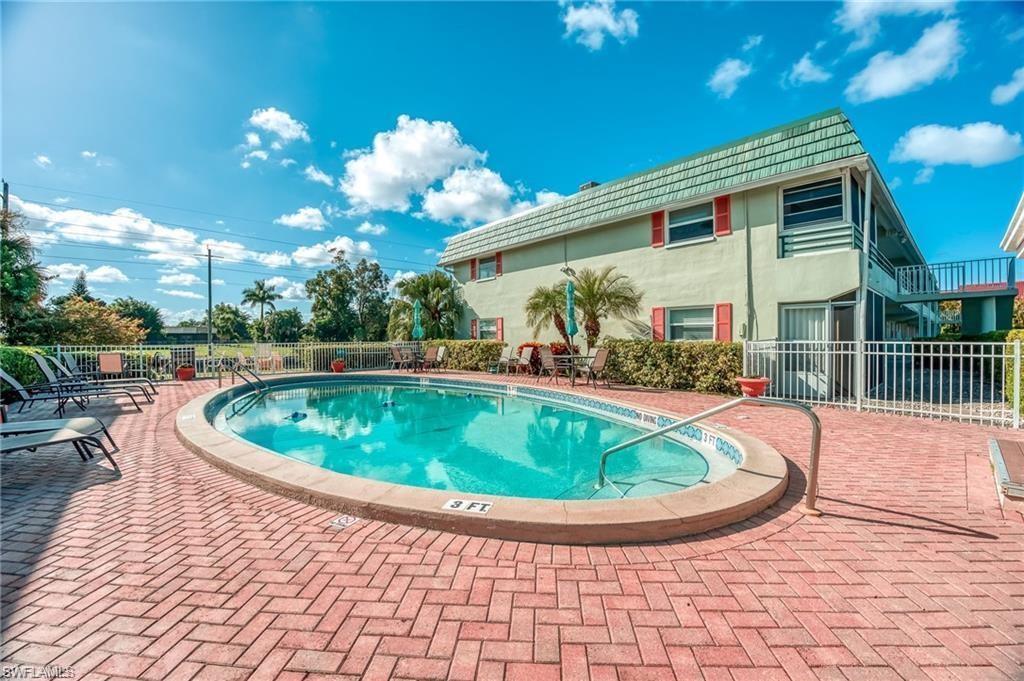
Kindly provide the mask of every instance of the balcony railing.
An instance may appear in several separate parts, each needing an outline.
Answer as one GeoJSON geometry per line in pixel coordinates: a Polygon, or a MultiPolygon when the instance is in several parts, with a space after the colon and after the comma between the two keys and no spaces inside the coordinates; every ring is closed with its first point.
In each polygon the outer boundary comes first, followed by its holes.
{"type": "Polygon", "coordinates": [[[1012,256],[911,266],[896,267],[897,294],[910,296],[937,295],[965,294],[1006,291],[1015,288],[1015,260],[1012,256]]]}

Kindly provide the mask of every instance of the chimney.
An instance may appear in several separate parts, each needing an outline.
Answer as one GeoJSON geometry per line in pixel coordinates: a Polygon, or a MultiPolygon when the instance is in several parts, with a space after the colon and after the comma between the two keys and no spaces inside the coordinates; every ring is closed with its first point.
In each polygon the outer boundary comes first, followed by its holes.
{"type": "Polygon", "coordinates": [[[582,192],[589,189],[599,186],[600,183],[593,180],[591,180],[584,183],[579,186],[579,191],[582,192]]]}

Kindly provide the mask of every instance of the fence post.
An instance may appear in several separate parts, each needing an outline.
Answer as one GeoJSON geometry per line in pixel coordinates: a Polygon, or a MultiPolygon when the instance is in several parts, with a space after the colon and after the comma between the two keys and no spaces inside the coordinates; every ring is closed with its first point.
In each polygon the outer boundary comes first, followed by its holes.
{"type": "Polygon", "coordinates": [[[863,411],[863,399],[866,379],[865,375],[866,367],[866,347],[864,339],[861,339],[856,342],[856,347],[855,364],[857,373],[857,377],[855,382],[856,404],[856,411],[863,411]]]}
{"type": "Polygon", "coordinates": [[[742,374],[744,377],[749,376],[748,355],[748,341],[745,337],[742,342],[742,374]]]}
{"type": "Polygon", "coordinates": [[[1021,367],[1021,340],[1014,340],[1013,396],[1013,428],[1017,429],[1020,428],[1020,417],[1021,397],[1020,393],[1021,367]]]}

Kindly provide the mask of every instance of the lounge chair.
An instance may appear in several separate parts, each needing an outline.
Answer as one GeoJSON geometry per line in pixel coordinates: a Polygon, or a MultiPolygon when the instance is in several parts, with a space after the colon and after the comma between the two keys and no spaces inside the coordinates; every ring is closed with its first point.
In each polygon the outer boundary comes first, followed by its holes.
{"type": "Polygon", "coordinates": [[[586,383],[593,382],[594,387],[597,388],[597,379],[604,378],[606,387],[610,387],[610,383],[607,377],[605,369],[610,352],[608,348],[598,348],[594,354],[592,361],[588,364],[584,364],[576,367],[577,373],[586,377],[586,383]]]}
{"type": "Polygon", "coordinates": [[[392,357],[392,364],[391,369],[395,370],[396,369],[408,368],[411,364],[411,358],[407,357],[403,351],[398,346],[392,345],[390,349],[392,357]]]}
{"type": "Polygon", "coordinates": [[[510,347],[507,355],[499,357],[496,361],[489,363],[488,367],[488,371],[496,374],[503,369],[508,373],[508,368],[511,363],[515,361],[516,357],[514,349],[510,347]]]}
{"type": "Polygon", "coordinates": [[[439,349],[437,346],[432,346],[427,348],[422,359],[419,363],[420,368],[424,371],[426,371],[436,366],[439,349]]]}
{"type": "Polygon", "coordinates": [[[38,402],[56,402],[57,406],[54,412],[63,415],[65,405],[69,402],[75,403],[83,411],[92,397],[128,397],[138,411],[142,410],[135,398],[135,394],[123,388],[114,386],[108,387],[100,386],[92,388],[84,387],[80,384],[48,383],[38,383],[24,386],[4,371],[0,369],[0,379],[12,387],[19,396],[20,402],[18,412],[22,411],[25,406],[38,402]]]}
{"type": "MultiPolygon", "coordinates": [[[[133,383],[107,384],[102,380],[88,380],[72,376],[68,378],[60,378],[54,373],[45,357],[36,353],[29,353],[43,374],[47,382],[51,384],[60,384],[66,386],[70,390],[91,390],[113,388],[121,388],[127,391],[138,391],[149,403],[153,401],[152,396],[143,384],[133,383]]],[[[124,379],[114,379],[115,381],[124,379]]]]}
{"type": "Polygon", "coordinates": [[[66,366],[53,356],[44,356],[45,360],[49,361],[59,374],[57,378],[62,381],[79,381],[91,384],[97,384],[109,386],[143,386],[143,391],[159,394],[155,384],[149,378],[128,378],[106,379],[92,378],[85,375],[75,373],[71,368],[66,366]]]}
{"type": "Polygon", "coordinates": [[[439,346],[436,360],[434,366],[439,372],[444,370],[446,354],[447,354],[447,346],[439,346]]]}
{"type": "Polygon", "coordinates": [[[506,369],[508,374],[514,373],[518,374],[521,372],[532,373],[533,369],[532,364],[532,356],[534,348],[530,345],[522,348],[517,358],[514,362],[510,362],[506,369]]]}
{"type": "Polygon", "coordinates": [[[102,433],[111,444],[116,452],[118,447],[103,422],[93,417],[74,417],[65,419],[51,419],[0,423],[0,436],[14,436],[67,428],[83,434],[93,436],[102,433]]]}
{"type": "Polygon", "coordinates": [[[538,382],[543,375],[547,373],[549,377],[549,383],[552,379],[557,383],[558,376],[561,372],[562,368],[555,358],[555,357],[549,346],[543,346],[539,348],[541,364],[537,377],[538,382]]]}
{"type": "Polygon", "coordinates": [[[99,438],[94,435],[87,435],[69,428],[62,428],[54,430],[49,430],[0,438],[0,452],[7,453],[24,450],[34,450],[40,447],[71,443],[83,461],[93,457],[90,447],[97,447],[116,469],[117,465],[110,452],[99,438]]]}

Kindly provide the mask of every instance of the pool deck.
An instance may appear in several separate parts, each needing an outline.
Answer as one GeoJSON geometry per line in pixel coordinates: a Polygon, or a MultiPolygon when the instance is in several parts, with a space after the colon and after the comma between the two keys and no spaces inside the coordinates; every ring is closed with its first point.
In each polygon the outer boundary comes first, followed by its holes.
{"type": "MultiPolygon", "coordinates": [[[[1000,507],[988,457],[988,437],[1024,441],[1024,433],[922,419],[819,409],[824,429],[818,519],[798,513],[807,461],[808,425],[800,415],[753,407],[712,419],[762,439],[789,459],[792,485],[780,504],[738,525],[676,541],[639,545],[575,547],[483,539],[362,519],[341,530],[330,526],[337,514],[257,489],[218,470],[181,446],[173,433],[177,407],[217,386],[212,380],[167,385],[143,413],[97,404],[89,413],[107,421],[121,448],[118,474],[100,457],[84,465],[73,452],[58,448],[0,456],[2,484],[3,666],[69,666],[79,678],[177,679],[470,678],[587,679],[1024,679],[1024,519],[1018,506],[1000,507]]],[[[722,402],[724,397],[614,387],[598,395],[687,415],[722,402]]]]}

